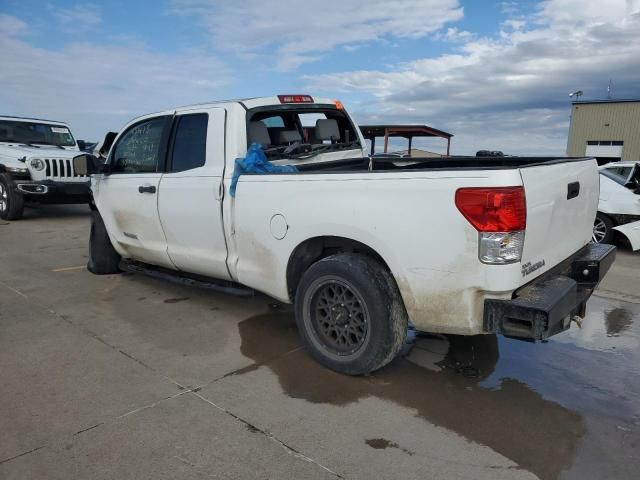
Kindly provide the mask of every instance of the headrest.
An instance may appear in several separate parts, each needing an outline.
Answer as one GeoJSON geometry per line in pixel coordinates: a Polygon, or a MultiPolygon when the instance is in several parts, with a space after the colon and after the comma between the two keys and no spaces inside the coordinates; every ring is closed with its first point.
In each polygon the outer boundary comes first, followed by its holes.
{"type": "Polygon", "coordinates": [[[284,130],[279,132],[278,133],[278,144],[288,144],[296,142],[301,142],[302,138],[300,134],[297,130],[284,130]]]}
{"type": "Polygon", "coordinates": [[[259,121],[249,123],[248,140],[247,144],[257,143],[265,147],[269,146],[271,142],[267,127],[264,123],[259,121]]]}
{"type": "Polygon", "coordinates": [[[316,122],[315,133],[315,137],[320,140],[340,140],[340,134],[338,124],[335,119],[318,119],[316,122]]]}

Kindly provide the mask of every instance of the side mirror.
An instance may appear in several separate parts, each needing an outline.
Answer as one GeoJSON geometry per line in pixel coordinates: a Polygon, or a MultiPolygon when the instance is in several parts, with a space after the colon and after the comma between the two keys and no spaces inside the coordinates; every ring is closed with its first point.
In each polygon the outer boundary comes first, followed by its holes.
{"type": "Polygon", "coordinates": [[[81,154],[73,158],[73,164],[75,172],[80,175],[90,175],[96,173],[100,173],[101,168],[102,164],[99,159],[94,156],[90,154],[81,154]]]}
{"type": "Polygon", "coordinates": [[[86,147],[86,142],[83,140],[77,140],[77,145],[80,150],[85,151],[86,147]]]}

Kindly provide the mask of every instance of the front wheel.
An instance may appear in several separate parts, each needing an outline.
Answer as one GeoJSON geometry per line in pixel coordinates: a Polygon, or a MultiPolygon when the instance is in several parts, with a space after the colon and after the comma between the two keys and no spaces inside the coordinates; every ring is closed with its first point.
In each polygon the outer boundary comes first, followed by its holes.
{"type": "Polygon", "coordinates": [[[614,226],[612,220],[607,216],[599,212],[598,211],[596,218],[594,222],[592,238],[592,242],[596,243],[600,243],[609,244],[613,239],[613,235],[614,233],[613,228],[614,226]]]}
{"type": "Polygon", "coordinates": [[[337,254],[325,258],[312,265],[304,274],[297,289],[295,303],[297,325],[304,344],[311,355],[321,364],[340,373],[352,375],[367,374],[384,366],[398,354],[405,340],[408,322],[406,311],[393,277],[384,267],[371,257],[357,254],[337,254]]]}
{"type": "Polygon", "coordinates": [[[0,218],[4,220],[15,220],[19,219],[23,216],[24,206],[24,196],[15,187],[10,176],[6,174],[0,174],[0,218]]]}

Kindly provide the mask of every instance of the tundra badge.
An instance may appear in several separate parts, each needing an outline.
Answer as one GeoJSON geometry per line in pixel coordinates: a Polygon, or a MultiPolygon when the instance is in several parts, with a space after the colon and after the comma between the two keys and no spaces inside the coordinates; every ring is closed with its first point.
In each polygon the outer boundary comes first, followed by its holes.
{"type": "Polygon", "coordinates": [[[534,263],[530,262],[528,262],[521,267],[522,275],[524,277],[545,266],[545,260],[541,260],[534,263]]]}

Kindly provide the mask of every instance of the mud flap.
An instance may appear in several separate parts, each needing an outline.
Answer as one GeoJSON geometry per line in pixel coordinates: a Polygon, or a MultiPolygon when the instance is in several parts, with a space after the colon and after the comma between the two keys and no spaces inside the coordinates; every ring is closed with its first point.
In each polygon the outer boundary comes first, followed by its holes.
{"type": "Polygon", "coordinates": [[[636,221],[628,224],[618,226],[613,228],[624,235],[629,241],[631,244],[633,252],[634,251],[640,250],[640,221],[636,221]]]}

